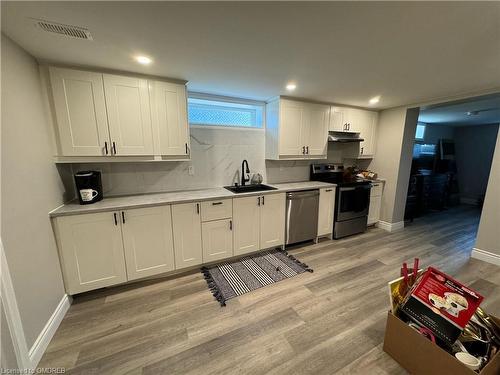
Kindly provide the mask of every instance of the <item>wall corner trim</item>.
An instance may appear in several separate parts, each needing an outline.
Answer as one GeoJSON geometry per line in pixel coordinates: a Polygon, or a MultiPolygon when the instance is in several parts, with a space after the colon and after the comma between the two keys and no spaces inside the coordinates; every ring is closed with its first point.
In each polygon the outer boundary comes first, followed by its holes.
{"type": "Polygon", "coordinates": [[[476,259],[500,266],[500,255],[491,252],[476,248],[473,248],[471,255],[471,257],[476,259]]]}
{"type": "Polygon", "coordinates": [[[29,351],[29,356],[32,368],[36,368],[38,364],[46,350],[51,340],[60,324],[70,307],[72,300],[71,296],[65,294],[61,299],[53,314],[49,319],[29,351]]]}
{"type": "Polygon", "coordinates": [[[392,223],[384,221],[380,221],[375,225],[378,227],[384,230],[389,232],[393,232],[398,231],[404,229],[404,221],[396,222],[397,223],[392,223]]]}

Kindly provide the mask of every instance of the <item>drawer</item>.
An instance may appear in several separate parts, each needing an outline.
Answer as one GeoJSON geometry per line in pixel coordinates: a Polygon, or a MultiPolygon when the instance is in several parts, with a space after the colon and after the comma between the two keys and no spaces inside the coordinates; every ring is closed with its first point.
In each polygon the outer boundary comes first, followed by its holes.
{"type": "Polygon", "coordinates": [[[215,200],[207,201],[201,203],[201,216],[203,222],[208,221],[224,219],[232,217],[232,199],[223,199],[219,200],[215,200]]]}
{"type": "Polygon", "coordinates": [[[383,191],[383,185],[385,185],[381,182],[374,182],[373,181],[370,195],[371,197],[376,196],[381,196],[383,191]]]}

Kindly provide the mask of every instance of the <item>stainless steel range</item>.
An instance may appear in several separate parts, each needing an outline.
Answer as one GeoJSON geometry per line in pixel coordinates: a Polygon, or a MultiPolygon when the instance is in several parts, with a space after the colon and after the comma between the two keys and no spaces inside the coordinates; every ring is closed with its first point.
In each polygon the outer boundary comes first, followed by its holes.
{"type": "Polygon", "coordinates": [[[312,164],[310,172],[310,180],[327,182],[337,184],[335,203],[333,237],[337,239],[351,235],[364,232],[367,227],[368,212],[369,208],[371,183],[365,180],[346,178],[344,174],[344,169],[343,165],[335,164],[312,164]]]}

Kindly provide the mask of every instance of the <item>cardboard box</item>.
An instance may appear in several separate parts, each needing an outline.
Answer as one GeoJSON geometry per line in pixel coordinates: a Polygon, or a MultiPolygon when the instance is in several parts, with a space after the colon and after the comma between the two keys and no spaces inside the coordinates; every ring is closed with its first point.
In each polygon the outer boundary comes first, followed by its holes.
{"type": "MultiPolygon", "coordinates": [[[[453,356],[414,330],[390,312],[389,311],[388,315],[383,349],[404,368],[412,374],[439,375],[445,374],[464,375],[477,375],[477,373],[464,365],[453,356]]],[[[484,375],[496,375],[500,374],[500,351],[489,362],[482,370],[479,374],[484,375]]]]}

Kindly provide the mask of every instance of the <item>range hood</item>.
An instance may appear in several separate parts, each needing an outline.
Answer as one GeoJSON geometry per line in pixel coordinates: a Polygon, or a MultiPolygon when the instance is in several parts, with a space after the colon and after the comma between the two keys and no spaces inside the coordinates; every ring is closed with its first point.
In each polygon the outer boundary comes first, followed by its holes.
{"type": "Polygon", "coordinates": [[[360,142],[364,141],[364,139],[360,137],[360,133],[356,132],[348,132],[334,131],[330,131],[328,137],[328,141],[331,142],[339,142],[343,143],[354,142],[360,142]]]}

